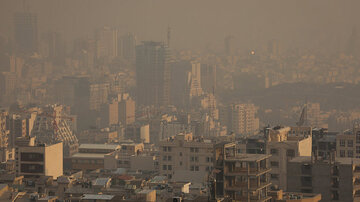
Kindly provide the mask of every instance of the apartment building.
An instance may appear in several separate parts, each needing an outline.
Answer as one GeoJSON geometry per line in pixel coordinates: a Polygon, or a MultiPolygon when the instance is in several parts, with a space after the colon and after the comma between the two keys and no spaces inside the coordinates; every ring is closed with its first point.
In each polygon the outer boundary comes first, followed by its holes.
{"type": "Polygon", "coordinates": [[[213,167],[213,143],[209,140],[205,140],[202,138],[194,138],[192,133],[185,134],[181,133],[179,134],[159,142],[159,170],[160,174],[168,177],[168,179],[176,181],[203,182],[207,180],[207,176],[210,171],[213,167]]]}
{"type": "Polygon", "coordinates": [[[287,190],[291,192],[318,193],[322,196],[322,201],[343,201],[345,202],[360,201],[360,159],[348,158],[335,158],[335,153],[331,158],[324,160],[316,156],[312,157],[297,157],[289,161],[287,169],[288,169],[287,184],[287,190]]]}
{"type": "Polygon", "coordinates": [[[228,197],[235,201],[245,201],[249,202],[256,201],[270,201],[271,197],[267,195],[267,193],[271,184],[269,180],[269,173],[271,169],[268,165],[270,155],[262,154],[241,154],[237,153],[236,143],[220,143],[215,145],[214,157],[215,159],[214,164],[215,182],[213,187],[215,195],[215,198],[228,197]]]}
{"type": "Polygon", "coordinates": [[[272,155],[269,158],[271,168],[270,175],[271,181],[274,185],[278,185],[280,189],[286,190],[287,185],[287,161],[295,157],[302,156],[311,156],[312,152],[312,144],[311,127],[283,127],[277,126],[273,128],[266,128],[264,132],[265,132],[266,144],[266,153],[272,155]]]}
{"type": "Polygon", "coordinates": [[[51,145],[41,144],[35,144],[35,138],[25,137],[17,138],[15,153],[16,165],[16,174],[19,176],[23,176],[26,178],[37,178],[41,176],[50,176],[55,179],[58,177],[63,175],[63,146],[62,142],[56,143],[51,145]]]}
{"type": "Polygon", "coordinates": [[[360,125],[355,124],[352,130],[347,130],[336,136],[336,156],[338,157],[359,158],[360,158],[360,125]]]}

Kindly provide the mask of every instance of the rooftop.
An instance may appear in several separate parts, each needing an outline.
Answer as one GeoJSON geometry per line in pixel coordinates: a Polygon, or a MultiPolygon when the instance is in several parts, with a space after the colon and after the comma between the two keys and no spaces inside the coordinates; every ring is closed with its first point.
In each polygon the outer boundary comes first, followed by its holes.
{"type": "Polygon", "coordinates": [[[120,145],[106,144],[81,144],[79,147],[79,149],[102,149],[115,150],[120,147],[120,145]]]}
{"type": "Polygon", "coordinates": [[[105,154],[89,153],[77,153],[73,155],[72,158],[104,158],[104,155],[107,155],[105,154]]]}
{"type": "Polygon", "coordinates": [[[82,198],[82,200],[112,200],[114,197],[114,195],[110,195],[94,194],[84,194],[82,198]]]}

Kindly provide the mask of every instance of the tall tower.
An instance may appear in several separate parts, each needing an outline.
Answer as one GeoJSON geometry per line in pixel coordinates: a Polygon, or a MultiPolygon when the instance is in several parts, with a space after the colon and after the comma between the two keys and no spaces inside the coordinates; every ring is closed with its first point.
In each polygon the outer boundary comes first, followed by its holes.
{"type": "Polygon", "coordinates": [[[33,13],[26,11],[22,12],[19,12],[14,14],[14,37],[16,41],[17,47],[18,48],[20,52],[26,53],[30,53],[30,54],[37,51],[38,47],[38,40],[37,19],[37,15],[33,13]]]}
{"type": "Polygon", "coordinates": [[[160,42],[146,41],[136,47],[136,65],[137,87],[137,103],[140,105],[153,105],[157,107],[164,106],[168,105],[170,100],[170,70],[168,62],[169,58],[169,51],[165,44],[160,42]]]}

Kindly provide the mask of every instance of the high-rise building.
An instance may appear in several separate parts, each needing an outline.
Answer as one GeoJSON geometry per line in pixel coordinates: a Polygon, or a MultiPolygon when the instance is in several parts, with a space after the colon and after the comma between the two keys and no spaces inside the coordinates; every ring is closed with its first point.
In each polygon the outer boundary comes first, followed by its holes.
{"type": "Polygon", "coordinates": [[[108,97],[110,89],[110,87],[109,83],[98,83],[94,84],[91,84],[90,87],[90,95],[89,102],[90,110],[100,110],[101,105],[107,103],[108,101],[108,97]]]}
{"type": "Polygon", "coordinates": [[[167,106],[170,101],[170,70],[168,62],[169,58],[169,52],[165,44],[160,42],[146,41],[136,47],[136,65],[137,87],[137,105],[153,105],[157,107],[163,106],[167,106]]]}
{"type": "Polygon", "coordinates": [[[205,64],[201,64],[201,86],[203,91],[207,93],[213,93],[214,95],[216,88],[216,65],[205,64]]]}
{"type": "Polygon", "coordinates": [[[191,71],[188,72],[187,82],[187,86],[186,93],[187,93],[186,97],[189,97],[189,101],[191,101],[193,97],[197,97],[202,95],[201,80],[201,64],[198,62],[191,62],[191,71]]]}
{"type": "Polygon", "coordinates": [[[242,135],[251,135],[257,132],[258,132],[259,128],[259,120],[260,119],[256,118],[256,114],[257,110],[255,105],[253,104],[235,104],[231,106],[231,123],[229,123],[231,129],[235,134],[242,135]]]}
{"type": "Polygon", "coordinates": [[[8,161],[9,157],[9,136],[10,133],[8,129],[7,131],[6,124],[6,118],[8,115],[8,113],[6,112],[0,112],[0,162],[8,161]]]}
{"type": "Polygon", "coordinates": [[[121,55],[124,59],[131,60],[135,60],[135,58],[136,50],[135,52],[137,40],[136,35],[132,33],[129,33],[125,35],[120,38],[122,39],[117,41],[122,44],[118,46],[118,49],[122,49],[117,51],[119,56],[121,55]]]}
{"type": "Polygon", "coordinates": [[[36,52],[38,48],[38,36],[37,19],[37,15],[33,13],[29,12],[20,12],[14,14],[14,25],[15,31],[14,29],[16,43],[20,52],[29,53],[36,52]]]}
{"type": "Polygon", "coordinates": [[[118,97],[119,104],[118,107],[119,121],[125,126],[131,124],[135,122],[135,101],[130,97],[126,94],[122,94],[122,95],[118,97]]]}
{"type": "Polygon", "coordinates": [[[96,55],[97,59],[101,59],[106,57],[113,58],[118,56],[118,40],[118,31],[109,27],[104,27],[104,28],[97,30],[95,35],[96,43],[96,55]]]}

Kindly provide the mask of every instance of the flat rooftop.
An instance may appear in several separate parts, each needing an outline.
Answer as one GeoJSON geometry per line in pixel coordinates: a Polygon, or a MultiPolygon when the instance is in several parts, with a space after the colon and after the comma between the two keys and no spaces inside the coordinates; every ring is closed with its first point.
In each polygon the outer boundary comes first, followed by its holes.
{"type": "Polygon", "coordinates": [[[118,148],[120,148],[120,145],[108,144],[81,144],[79,147],[79,149],[97,149],[101,150],[99,149],[115,150],[118,148]]]}

